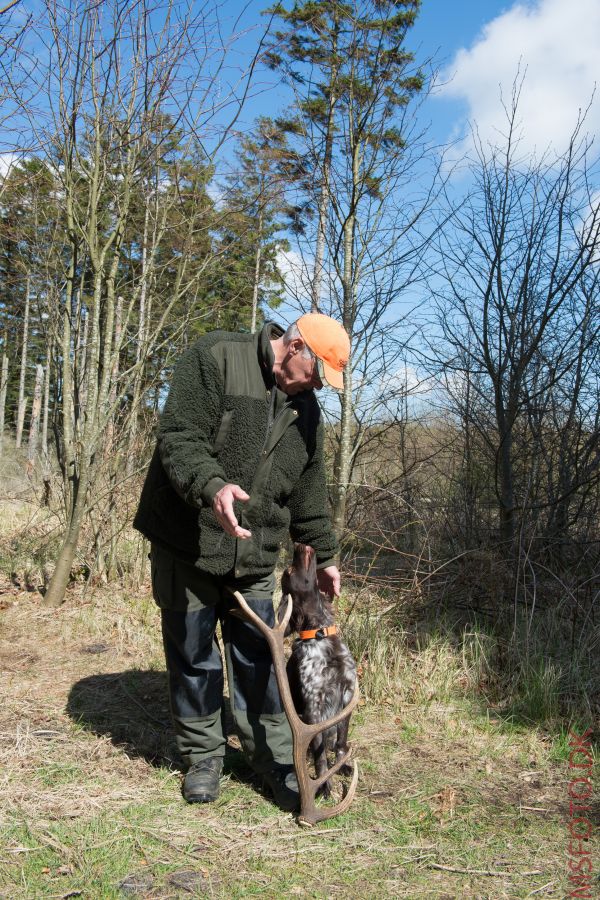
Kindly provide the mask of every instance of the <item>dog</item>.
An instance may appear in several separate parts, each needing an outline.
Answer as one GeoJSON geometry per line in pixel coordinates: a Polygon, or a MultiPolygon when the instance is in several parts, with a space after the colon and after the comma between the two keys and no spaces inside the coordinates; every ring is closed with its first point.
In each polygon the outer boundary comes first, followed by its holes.
{"type": "MultiPolygon", "coordinates": [[[[354,695],[356,680],[356,665],[347,647],[340,638],[335,625],[332,602],[319,590],[317,579],[316,554],[311,546],[295,543],[292,565],[284,571],[282,578],[282,601],[278,612],[280,619],[287,606],[289,595],[292,599],[292,611],[286,634],[297,632],[298,638],[293,642],[292,652],[287,664],[287,673],[294,705],[301,719],[308,724],[324,721],[340,712],[350,701],[354,695]]],[[[327,750],[335,750],[336,762],[348,749],[347,741],[350,715],[338,724],[317,735],[310,745],[318,778],[328,769],[327,750]]],[[[325,798],[331,795],[331,787],[328,779],[319,791],[325,798]]],[[[339,771],[343,774],[351,774],[352,768],[345,764],[339,771]]]]}

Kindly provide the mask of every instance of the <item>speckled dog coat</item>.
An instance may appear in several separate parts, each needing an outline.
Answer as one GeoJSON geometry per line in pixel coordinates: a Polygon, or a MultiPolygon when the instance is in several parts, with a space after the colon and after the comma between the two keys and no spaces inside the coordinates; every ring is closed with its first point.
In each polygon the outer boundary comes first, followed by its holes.
{"type": "MultiPolygon", "coordinates": [[[[354,694],[356,679],[356,665],[347,647],[338,634],[324,637],[318,634],[310,639],[296,639],[293,644],[292,653],[287,665],[287,671],[290,688],[297,712],[306,723],[316,723],[332,717],[349,704],[354,694]]],[[[318,589],[315,553],[310,546],[296,544],[292,565],[282,575],[282,588],[283,596],[279,614],[286,607],[288,595],[292,597],[293,606],[288,630],[298,632],[320,630],[334,624],[332,603],[318,589]]],[[[348,718],[314,738],[311,744],[317,775],[322,775],[327,767],[326,750],[335,749],[337,759],[346,752],[349,722],[348,718]]],[[[327,797],[330,792],[330,786],[326,783],[321,792],[327,797]]],[[[350,767],[343,767],[342,772],[348,775],[350,767]]]]}

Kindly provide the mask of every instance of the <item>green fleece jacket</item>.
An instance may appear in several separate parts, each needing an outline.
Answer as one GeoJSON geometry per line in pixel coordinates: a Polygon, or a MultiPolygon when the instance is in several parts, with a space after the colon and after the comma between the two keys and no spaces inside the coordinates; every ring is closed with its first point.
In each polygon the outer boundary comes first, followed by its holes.
{"type": "Polygon", "coordinates": [[[134,524],[139,531],[180,558],[192,561],[199,569],[219,576],[234,572],[236,577],[263,576],[273,571],[282,541],[290,534],[292,539],[315,547],[319,567],[332,564],[337,548],[328,515],[323,450],[323,427],[318,403],[312,390],[288,397],[276,387],[272,373],[273,355],[270,340],[284,333],[280,327],[270,322],[256,335],[216,331],[203,336],[183,355],[175,369],[170,390],[159,424],[157,445],[146,478],[134,524]],[[239,484],[250,496],[250,501],[233,505],[240,524],[252,532],[252,537],[242,541],[225,534],[212,512],[213,497],[225,483],[239,484]]]}

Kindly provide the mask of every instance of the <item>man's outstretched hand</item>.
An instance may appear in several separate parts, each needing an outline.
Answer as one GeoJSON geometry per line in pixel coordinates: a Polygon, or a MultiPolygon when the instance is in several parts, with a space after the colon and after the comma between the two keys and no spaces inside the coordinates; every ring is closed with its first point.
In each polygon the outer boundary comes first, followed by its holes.
{"type": "Polygon", "coordinates": [[[341,578],[339,570],[336,566],[328,566],[317,570],[317,577],[319,589],[326,594],[332,599],[339,597],[340,593],[341,578]]]}
{"type": "Polygon", "coordinates": [[[233,484],[227,484],[217,492],[214,497],[212,507],[218,522],[226,533],[238,539],[246,539],[251,537],[251,532],[241,527],[238,522],[234,512],[233,505],[235,500],[247,501],[251,498],[239,485],[233,484]]]}

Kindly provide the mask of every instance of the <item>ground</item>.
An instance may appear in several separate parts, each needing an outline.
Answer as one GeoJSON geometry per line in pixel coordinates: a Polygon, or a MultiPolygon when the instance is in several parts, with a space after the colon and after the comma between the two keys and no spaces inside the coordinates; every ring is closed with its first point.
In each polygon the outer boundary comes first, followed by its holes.
{"type": "Polygon", "coordinates": [[[21,592],[7,582],[0,586],[0,703],[0,898],[80,898],[287,897],[557,898],[568,895],[568,748],[536,728],[517,727],[468,702],[372,703],[367,696],[353,719],[352,739],[361,774],[356,798],[348,813],[311,829],[301,827],[263,796],[232,740],[220,800],[212,806],[187,806],[180,795],[181,776],[169,726],[164,666],[159,639],[158,615],[146,584],[134,597],[104,587],[93,593],[81,586],[70,590],[66,604],[56,611],[43,608],[40,594],[21,592]]]}

